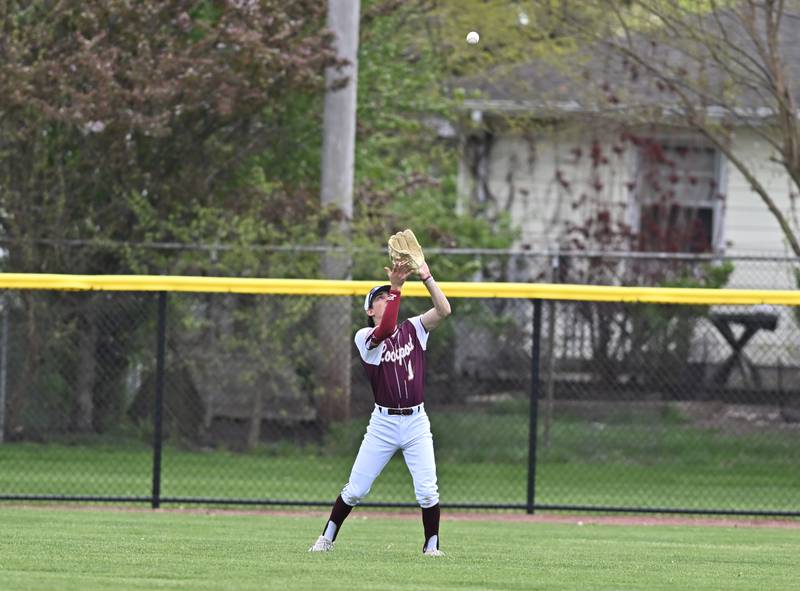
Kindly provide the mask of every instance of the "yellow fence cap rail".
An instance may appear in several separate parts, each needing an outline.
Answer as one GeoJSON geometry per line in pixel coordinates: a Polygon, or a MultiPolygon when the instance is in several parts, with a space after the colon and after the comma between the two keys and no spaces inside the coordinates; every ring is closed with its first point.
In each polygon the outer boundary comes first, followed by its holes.
{"type": "MultiPolygon", "coordinates": [[[[362,296],[372,287],[387,280],[341,280],[240,278],[191,276],[38,274],[0,273],[0,288],[16,290],[127,291],[133,292],[162,291],[175,292],[306,295],[311,296],[362,296]]],[[[440,286],[450,298],[504,298],[579,301],[630,302],[711,305],[752,305],[763,304],[800,306],[800,291],[640,287],[627,287],[563,284],[476,282],[441,282],[440,286]]],[[[402,294],[413,297],[428,296],[427,288],[419,281],[408,281],[402,294]]]]}

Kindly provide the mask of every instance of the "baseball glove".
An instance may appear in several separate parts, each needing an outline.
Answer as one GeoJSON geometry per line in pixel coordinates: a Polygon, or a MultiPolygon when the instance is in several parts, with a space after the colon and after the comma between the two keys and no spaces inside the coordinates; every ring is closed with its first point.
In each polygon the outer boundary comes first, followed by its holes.
{"type": "Polygon", "coordinates": [[[388,250],[393,263],[405,262],[417,273],[425,263],[424,254],[421,247],[414,234],[410,229],[406,229],[391,236],[388,241],[388,250]]]}

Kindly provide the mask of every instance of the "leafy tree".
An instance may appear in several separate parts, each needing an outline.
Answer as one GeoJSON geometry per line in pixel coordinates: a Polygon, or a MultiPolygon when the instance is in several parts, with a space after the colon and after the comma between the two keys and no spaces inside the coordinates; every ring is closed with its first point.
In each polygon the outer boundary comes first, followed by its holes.
{"type": "Polygon", "coordinates": [[[587,12],[580,2],[565,0],[439,0],[432,3],[430,28],[437,41],[439,54],[445,62],[451,75],[457,77],[475,75],[494,77],[504,74],[514,65],[562,54],[575,45],[566,21],[567,15],[584,23],[597,15],[587,12]],[[480,42],[474,46],[465,43],[465,35],[472,29],[480,34],[480,42]]]}
{"type": "MultiPolygon", "coordinates": [[[[10,242],[2,267],[16,271],[66,271],[76,273],[146,272],[208,269],[212,260],[171,261],[124,250],[102,250],[86,256],[64,246],[72,239],[135,241],[159,240],[187,242],[248,241],[296,231],[292,225],[312,206],[265,182],[247,182],[240,163],[277,147],[287,130],[283,119],[292,99],[321,91],[324,67],[335,63],[331,37],[321,25],[325,7],[312,0],[245,2],[226,0],[177,0],[136,2],[88,0],[55,3],[40,1],[4,2],[0,8],[3,31],[0,53],[0,235],[10,242]],[[255,221],[263,218],[283,221],[262,226],[255,221]]],[[[42,367],[70,357],[70,343],[79,341],[79,351],[98,351],[99,325],[116,312],[91,295],[76,307],[74,300],[56,295],[45,299],[26,293],[18,298],[19,317],[24,317],[28,332],[20,377],[10,394],[8,420],[10,433],[20,431],[26,396],[49,375],[60,375],[60,370],[42,367]],[[59,355],[42,353],[55,342],[47,336],[53,333],[65,335],[59,355]]],[[[115,390],[85,376],[99,375],[84,355],[78,393],[80,412],[74,428],[85,431],[96,425],[91,394],[115,390]]]]}
{"type": "MultiPolygon", "coordinates": [[[[260,186],[237,183],[240,163],[252,155],[272,150],[286,131],[281,122],[290,97],[321,89],[323,66],[333,63],[332,40],[320,25],[323,11],[318,2],[251,2],[180,0],[137,2],[91,0],[84,2],[12,2],[3,4],[4,39],[0,66],[2,153],[0,180],[4,188],[1,227],[4,237],[15,239],[111,238],[121,240],[213,241],[230,235],[220,220],[242,234],[243,213],[276,214],[259,208],[260,186]]],[[[62,267],[74,271],[116,271],[120,262],[61,260],[62,267]]],[[[47,268],[55,262],[36,260],[12,248],[7,263],[19,271],[47,268]]]]}
{"type": "MultiPolygon", "coordinates": [[[[451,96],[447,83],[452,71],[446,50],[435,24],[440,17],[438,3],[421,0],[402,2],[387,0],[368,0],[362,3],[362,24],[359,58],[359,85],[354,242],[357,247],[383,249],[388,236],[405,227],[412,227],[424,246],[502,248],[510,246],[516,234],[508,214],[490,215],[476,203],[459,210],[456,177],[460,147],[451,126],[460,104],[460,98],[451,96]]],[[[438,277],[445,279],[466,279],[476,272],[475,260],[431,256],[438,277]]],[[[375,276],[385,264],[386,255],[378,253],[356,259],[356,276],[375,276]]]]}
{"type": "MultiPolygon", "coordinates": [[[[310,277],[317,273],[315,256],[263,256],[255,245],[316,244],[322,226],[337,212],[319,211],[319,144],[324,67],[336,64],[332,38],[323,26],[325,4],[314,1],[148,0],[133,4],[121,0],[66,2],[23,1],[3,3],[0,78],[0,235],[9,247],[2,268],[17,271],[53,271],[79,273],[187,273],[310,277]],[[205,251],[155,252],[124,245],[161,241],[224,245],[216,256],[205,251]],[[88,250],[68,247],[73,240],[113,246],[88,250]]],[[[363,10],[356,244],[375,251],[358,264],[356,275],[374,276],[386,260],[377,247],[399,226],[415,227],[426,245],[505,246],[514,234],[507,218],[485,223],[469,212],[454,217],[456,144],[442,141],[429,123],[430,115],[446,115],[453,107],[441,82],[444,66],[431,38],[417,34],[428,16],[426,4],[369,0],[363,10]]],[[[49,429],[103,430],[100,407],[118,416],[122,377],[134,350],[114,354],[121,360],[113,372],[97,372],[104,350],[102,327],[118,319],[119,309],[95,295],[80,299],[24,293],[15,302],[15,316],[28,332],[10,398],[9,431],[24,437],[25,404],[32,391],[47,391],[71,408],[72,424],[50,425],[49,429]],[[79,378],[58,365],[81,368],[79,378]]],[[[202,337],[214,321],[245,317],[234,337],[222,334],[224,353],[237,356],[258,334],[255,318],[301,321],[309,312],[308,302],[299,306],[271,301],[255,307],[241,300],[194,319],[198,305],[172,303],[171,317],[188,331],[184,342],[208,344],[202,337]]],[[[120,324],[120,340],[137,347],[136,331],[146,331],[152,319],[135,306],[120,324]]],[[[436,266],[442,279],[469,276],[475,265],[448,260],[436,266]]],[[[193,368],[175,368],[182,376],[193,368]]],[[[260,350],[274,352],[269,342],[260,350]]]]}

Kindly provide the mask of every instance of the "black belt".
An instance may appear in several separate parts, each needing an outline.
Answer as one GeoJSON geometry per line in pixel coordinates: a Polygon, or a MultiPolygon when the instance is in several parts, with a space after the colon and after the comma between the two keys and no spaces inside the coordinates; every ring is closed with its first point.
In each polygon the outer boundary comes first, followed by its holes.
{"type": "Polygon", "coordinates": [[[422,410],[422,404],[414,407],[400,408],[389,408],[376,405],[381,413],[385,412],[389,415],[411,415],[422,410]]]}

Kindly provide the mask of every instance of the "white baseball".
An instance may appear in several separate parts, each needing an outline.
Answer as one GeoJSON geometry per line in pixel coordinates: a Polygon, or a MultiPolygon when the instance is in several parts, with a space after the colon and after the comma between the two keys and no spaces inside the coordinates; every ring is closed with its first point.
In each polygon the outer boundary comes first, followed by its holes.
{"type": "Polygon", "coordinates": [[[473,45],[478,43],[480,38],[478,33],[474,31],[471,31],[467,34],[466,39],[467,43],[471,44],[473,45]]]}

